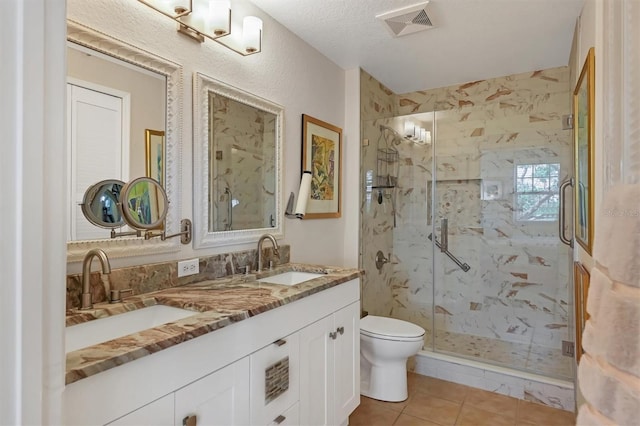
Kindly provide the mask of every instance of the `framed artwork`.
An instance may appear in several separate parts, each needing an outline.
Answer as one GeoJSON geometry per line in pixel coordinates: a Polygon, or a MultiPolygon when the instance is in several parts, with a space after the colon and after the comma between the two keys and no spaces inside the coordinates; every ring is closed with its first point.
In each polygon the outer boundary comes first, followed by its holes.
{"type": "Polygon", "coordinates": [[[579,361],[583,352],[582,345],[582,336],[586,323],[589,318],[586,307],[590,281],[590,275],[581,263],[577,262],[574,262],[574,300],[575,322],[575,331],[576,335],[575,344],[575,351],[576,361],[579,361]]]}
{"type": "Polygon", "coordinates": [[[308,203],[304,219],[331,218],[341,218],[341,178],[342,172],[341,168],[342,146],[342,129],[312,117],[302,114],[302,171],[307,170],[312,172],[310,197],[308,203]]]}
{"type": "Polygon", "coordinates": [[[594,110],[595,84],[594,80],[595,66],[594,50],[592,47],[588,53],[573,95],[575,185],[574,189],[575,199],[575,238],[588,254],[591,255],[594,231],[594,152],[594,110]]]}
{"type": "Polygon", "coordinates": [[[165,164],[164,160],[165,156],[165,146],[164,141],[166,132],[157,130],[145,129],[145,149],[146,171],[146,176],[151,178],[159,182],[161,186],[165,187],[165,178],[164,176],[165,164]]]}

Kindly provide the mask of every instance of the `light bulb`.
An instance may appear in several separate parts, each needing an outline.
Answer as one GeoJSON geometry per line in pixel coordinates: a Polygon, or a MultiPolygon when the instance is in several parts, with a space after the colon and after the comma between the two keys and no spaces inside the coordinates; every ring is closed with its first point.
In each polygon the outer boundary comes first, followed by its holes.
{"type": "Polygon", "coordinates": [[[427,130],[423,128],[420,128],[420,136],[419,138],[421,143],[426,143],[426,138],[427,130]]]}
{"type": "Polygon", "coordinates": [[[161,0],[157,1],[150,1],[144,2],[149,5],[155,9],[160,11],[165,14],[174,18],[186,12],[190,12],[189,5],[190,7],[189,0],[161,0]]]}
{"type": "Polygon", "coordinates": [[[404,124],[404,133],[405,137],[409,138],[413,138],[415,135],[415,126],[413,122],[411,121],[406,121],[404,124]]]}
{"type": "Polygon", "coordinates": [[[262,24],[262,20],[256,17],[252,16],[248,16],[243,19],[243,44],[244,50],[248,53],[254,53],[261,50],[261,42],[262,24]]]}
{"type": "Polygon", "coordinates": [[[230,25],[230,0],[210,0],[209,3],[208,30],[216,36],[222,36],[229,33],[230,25]]]}

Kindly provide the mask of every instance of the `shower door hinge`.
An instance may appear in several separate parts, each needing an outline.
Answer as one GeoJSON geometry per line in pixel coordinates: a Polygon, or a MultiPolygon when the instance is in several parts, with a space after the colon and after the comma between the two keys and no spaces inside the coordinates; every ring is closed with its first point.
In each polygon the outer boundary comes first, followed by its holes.
{"type": "Polygon", "coordinates": [[[568,357],[574,357],[575,351],[575,346],[574,342],[570,341],[562,341],[562,355],[568,357]]]}
{"type": "Polygon", "coordinates": [[[564,130],[573,129],[574,127],[574,119],[573,114],[569,114],[567,115],[563,115],[562,118],[562,129],[564,130]]]}

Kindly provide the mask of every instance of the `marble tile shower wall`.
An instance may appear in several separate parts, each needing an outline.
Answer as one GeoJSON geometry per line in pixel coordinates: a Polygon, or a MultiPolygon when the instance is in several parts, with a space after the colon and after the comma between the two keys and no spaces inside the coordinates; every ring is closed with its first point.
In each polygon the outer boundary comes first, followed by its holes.
{"type": "MultiPolygon", "coordinates": [[[[102,303],[108,300],[107,296],[110,289],[133,289],[133,296],[158,290],[170,288],[240,273],[244,272],[245,265],[251,265],[251,271],[257,270],[257,249],[215,255],[199,259],[199,274],[183,277],[177,277],[177,261],[165,262],[115,269],[106,277],[97,272],[91,273],[91,289],[93,303],[102,303]]],[[[66,309],[79,308],[82,290],[82,276],[78,274],[67,275],[66,286],[66,309]]],[[[289,263],[290,259],[290,245],[280,245],[280,258],[276,259],[278,264],[289,263]]],[[[264,259],[275,259],[271,246],[263,249],[264,259]]]]}
{"type": "Polygon", "coordinates": [[[214,171],[213,188],[219,196],[213,201],[214,205],[212,221],[216,230],[220,231],[227,230],[230,221],[228,205],[229,197],[224,188],[229,188],[233,195],[233,229],[261,228],[270,226],[269,215],[275,213],[273,179],[267,179],[266,176],[275,176],[273,156],[275,152],[275,134],[264,130],[274,128],[275,115],[256,111],[256,109],[222,96],[213,96],[214,116],[213,128],[220,129],[216,133],[216,151],[211,153],[211,162],[214,171]],[[260,180],[255,178],[261,176],[260,180]]]}
{"type": "MultiPolygon", "coordinates": [[[[393,299],[391,289],[388,284],[392,275],[393,269],[391,264],[386,264],[378,271],[375,262],[376,253],[379,249],[387,258],[393,251],[393,224],[392,207],[385,197],[382,204],[377,204],[377,193],[369,188],[361,201],[360,213],[361,217],[361,266],[366,272],[362,284],[362,308],[373,315],[390,315],[393,299]]],[[[380,132],[376,124],[389,123],[386,119],[374,120],[395,115],[396,102],[394,93],[364,71],[361,71],[361,121],[366,124],[362,126],[362,138],[369,141],[368,145],[361,147],[361,182],[370,187],[374,178],[372,174],[367,175],[367,171],[375,170],[377,146],[380,140],[380,132]]]]}
{"type": "MultiPolygon", "coordinates": [[[[399,153],[399,180],[395,195],[395,217],[397,227],[393,227],[393,209],[363,200],[363,266],[367,272],[364,285],[376,288],[376,298],[367,309],[415,322],[427,329],[472,335],[557,348],[567,336],[570,307],[568,280],[570,268],[570,250],[557,239],[557,222],[529,222],[516,220],[515,166],[519,164],[560,163],[560,181],[566,177],[571,166],[571,130],[561,130],[561,116],[570,112],[569,68],[562,67],[396,96],[397,106],[389,109],[401,117],[372,120],[380,116],[363,116],[363,134],[372,142],[363,149],[363,171],[375,170],[375,142],[379,135],[379,124],[385,124],[400,130],[403,115],[435,111],[437,183],[435,193],[436,235],[439,231],[439,218],[449,218],[449,250],[472,267],[466,274],[440,252],[434,253],[428,235],[433,231],[428,213],[431,209],[432,161],[431,147],[402,142],[394,144],[399,153]],[[385,251],[385,246],[392,250],[393,266],[379,274],[368,265],[378,249],[385,251]],[[483,183],[499,188],[499,194],[482,197],[483,183]],[[435,304],[433,299],[432,274],[434,255],[436,268],[435,304]],[[389,280],[384,283],[369,283],[372,275],[389,280]],[[381,233],[391,234],[391,245],[384,246],[385,238],[381,233]],[[377,299],[392,294],[391,310],[388,302],[377,299]]],[[[367,80],[363,86],[363,99],[375,92],[375,82],[367,80]]],[[[372,105],[371,101],[363,100],[363,105],[372,105]]]]}

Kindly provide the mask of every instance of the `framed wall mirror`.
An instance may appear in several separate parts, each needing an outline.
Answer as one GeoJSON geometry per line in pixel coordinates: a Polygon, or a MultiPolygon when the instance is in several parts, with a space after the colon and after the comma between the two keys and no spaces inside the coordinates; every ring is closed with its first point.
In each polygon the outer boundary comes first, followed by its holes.
{"type": "Polygon", "coordinates": [[[588,53],[573,95],[574,139],[575,186],[574,190],[575,198],[575,238],[587,253],[591,254],[593,241],[594,229],[594,155],[595,151],[594,144],[594,111],[595,83],[594,79],[595,65],[594,48],[591,48],[588,53]]]}
{"type": "Polygon", "coordinates": [[[182,67],[177,64],[73,21],[67,21],[68,59],[67,94],[67,121],[69,174],[67,180],[69,203],[67,214],[68,233],[67,255],[68,261],[80,260],[90,248],[103,247],[112,258],[178,250],[179,241],[145,241],[137,236],[111,239],[109,231],[95,226],[84,217],[80,206],[84,192],[98,181],[113,179],[125,182],[147,174],[146,129],[155,129],[163,134],[160,145],[153,148],[162,152],[162,170],[155,170],[156,175],[162,172],[166,193],[171,202],[166,220],[168,232],[177,232],[179,227],[180,200],[179,196],[181,117],[182,67]]]}
{"type": "Polygon", "coordinates": [[[194,194],[202,194],[194,198],[194,234],[196,247],[219,246],[254,241],[267,232],[277,237],[282,236],[281,171],[282,131],[284,110],[281,106],[196,72],[194,80],[194,194]]]}

